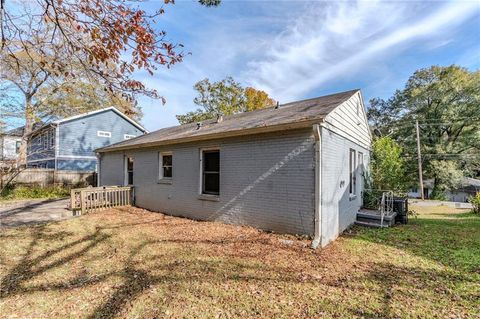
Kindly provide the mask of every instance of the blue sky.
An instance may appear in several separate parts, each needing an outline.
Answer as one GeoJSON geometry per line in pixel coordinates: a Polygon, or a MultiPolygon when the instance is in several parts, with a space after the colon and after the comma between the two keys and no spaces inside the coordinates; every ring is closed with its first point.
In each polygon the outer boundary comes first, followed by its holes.
{"type": "Polygon", "coordinates": [[[168,41],[184,44],[185,60],[169,69],[160,68],[153,77],[142,71],[136,73],[135,77],[156,90],[166,98],[167,103],[163,106],[159,100],[142,97],[138,101],[144,112],[143,123],[149,131],[178,124],[175,116],[198,108],[192,103],[196,93],[193,89],[194,83],[205,78],[218,81],[230,75],[246,86],[252,86],[266,91],[274,98],[282,103],[358,88],[362,90],[367,106],[369,99],[374,97],[389,98],[396,89],[401,89],[410,75],[417,69],[437,65],[459,64],[472,70],[480,69],[480,1],[262,1],[235,1],[223,0],[219,7],[207,8],[198,4],[196,0],[176,0],[174,5],[165,5],[163,0],[146,0],[140,5],[148,12],[164,7],[166,13],[156,20],[156,28],[166,31],[168,41]]]}
{"type": "MultiPolygon", "coordinates": [[[[153,77],[142,73],[137,74],[138,78],[159,91],[168,101],[163,107],[159,101],[141,97],[140,103],[144,111],[143,123],[150,130],[178,124],[174,116],[196,109],[192,101],[196,93],[192,87],[196,81],[207,77],[213,80],[219,80],[230,75],[245,85],[250,85],[264,90],[282,103],[355,88],[362,89],[366,102],[373,97],[389,98],[396,89],[403,87],[408,77],[417,69],[434,65],[449,65],[455,63],[473,70],[480,68],[480,1],[358,1],[354,2],[334,1],[223,1],[219,8],[204,8],[192,0],[176,1],[175,5],[165,5],[166,13],[157,22],[158,28],[166,31],[170,40],[185,45],[185,52],[190,52],[182,62],[170,69],[159,70],[153,77]]],[[[149,1],[144,5],[147,10],[160,7],[164,1],[149,1]]]]}

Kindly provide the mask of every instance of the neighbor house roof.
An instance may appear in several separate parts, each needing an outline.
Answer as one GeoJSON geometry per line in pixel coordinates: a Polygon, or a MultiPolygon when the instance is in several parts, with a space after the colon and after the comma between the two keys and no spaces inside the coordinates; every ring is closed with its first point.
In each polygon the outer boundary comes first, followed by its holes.
{"type": "Polygon", "coordinates": [[[195,123],[180,125],[161,129],[151,133],[105,147],[97,150],[99,152],[104,152],[153,146],[188,142],[218,138],[284,130],[305,127],[320,122],[332,111],[359,91],[360,90],[352,90],[335,94],[284,104],[277,107],[272,107],[233,115],[224,117],[220,122],[215,119],[203,121],[199,124],[195,123]]]}

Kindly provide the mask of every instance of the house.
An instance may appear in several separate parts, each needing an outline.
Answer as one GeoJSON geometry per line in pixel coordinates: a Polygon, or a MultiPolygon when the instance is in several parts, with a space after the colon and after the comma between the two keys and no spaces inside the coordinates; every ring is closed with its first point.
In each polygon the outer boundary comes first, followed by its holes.
{"type": "Polygon", "coordinates": [[[6,132],[2,134],[0,132],[0,166],[13,162],[15,162],[18,158],[18,156],[22,139],[23,131],[22,129],[14,129],[6,132]]]}
{"type": "Polygon", "coordinates": [[[99,149],[99,185],[133,185],[136,206],[173,215],[202,220],[215,220],[233,224],[248,225],[274,232],[308,235],[314,236],[313,246],[325,246],[355,221],[357,213],[362,204],[363,174],[370,161],[371,135],[369,130],[362,96],[359,90],[345,92],[291,103],[269,108],[200,122],[161,129],[137,138],[99,149]]]}
{"type": "Polygon", "coordinates": [[[27,167],[50,168],[58,170],[89,171],[96,171],[97,159],[94,149],[103,147],[142,135],[147,132],[142,126],[125,115],[114,107],[109,107],[56,121],[44,125],[33,132],[30,136],[27,149],[27,167]]]}
{"type": "MultiPolygon", "coordinates": [[[[450,190],[446,191],[445,196],[447,201],[458,202],[467,202],[471,196],[475,196],[476,192],[480,192],[480,180],[471,178],[464,177],[459,186],[455,189],[450,190]]],[[[424,190],[424,199],[430,199],[433,192],[434,184],[434,179],[428,179],[423,182],[424,190]]],[[[408,190],[408,197],[413,198],[422,198],[419,190],[416,186],[408,190]]]]}

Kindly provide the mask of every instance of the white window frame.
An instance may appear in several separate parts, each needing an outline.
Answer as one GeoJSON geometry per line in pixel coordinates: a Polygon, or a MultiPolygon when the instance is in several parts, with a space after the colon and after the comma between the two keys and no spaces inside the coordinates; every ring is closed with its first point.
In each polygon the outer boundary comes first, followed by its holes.
{"type": "Polygon", "coordinates": [[[221,160],[220,157],[221,151],[220,147],[209,147],[207,148],[202,148],[201,147],[199,157],[200,155],[199,167],[200,177],[199,190],[199,194],[202,198],[206,198],[210,197],[215,198],[219,198],[221,192],[220,185],[221,162],[219,162],[219,172],[218,170],[219,178],[219,189],[218,194],[214,194],[204,193],[204,186],[203,188],[204,180],[204,152],[209,151],[218,151],[219,153],[219,161],[221,160]]]}
{"type": "Polygon", "coordinates": [[[135,135],[129,134],[124,134],[124,140],[128,140],[137,137],[135,135]]]}
{"type": "Polygon", "coordinates": [[[170,152],[160,152],[158,153],[159,157],[158,161],[159,163],[159,173],[158,177],[159,181],[171,181],[173,178],[173,152],[169,151],[170,152]],[[163,168],[164,168],[163,161],[163,156],[171,156],[172,158],[172,163],[170,167],[171,167],[172,172],[172,176],[170,177],[165,177],[163,168]]]}
{"type": "Polygon", "coordinates": [[[355,198],[357,194],[357,184],[356,179],[357,165],[356,167],[357,156],[356,151],[353,149],[349,149],[349,190],[350,198],[355,198]]]}
{"type": "Polygon", "coordinates": [[[49,148],[52,149],[54,148],[55,144],[55,130],[49,130],[49,139],[48,144],[49,142],[49,148]]]}
{"type": "Polygon", "coordinates": [[[46,131],[42,133],[42,148],[43,150],[47,150],[48,148],[49,142],[48,137],[49,139],[48,132],[49,131],[46,131]]]}
{"type": "Polygon", "coordinates": [[[99,131],[101,130],[97,131],[97,136],[102,137],[109,137],[107,138],[111,137],[111,132],[107,131],[99,131]]]}

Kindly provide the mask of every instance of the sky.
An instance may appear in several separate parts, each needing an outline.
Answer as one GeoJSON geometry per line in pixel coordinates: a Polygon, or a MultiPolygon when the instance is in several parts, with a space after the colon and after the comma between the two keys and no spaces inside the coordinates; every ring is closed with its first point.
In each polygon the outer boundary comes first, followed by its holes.
{"type": "MultiPolygon", "coordinates": [[[[368,107],[368,100],[375,97],[388,98],[398,89],[403,88],[407,79],[415,70],[433,65],[447,65],[456,64],[475,70],[480,69],[480,1],[234,1],[222,0],[221,6],[212,8],[203,7],[193,0],[180,1],[176,0],[174,5],[165,5],[165,14],[156,21],[156,27],[167,32],[167,40],[184,45],[185,60],[169,69],[160,69],[153,77],[142,72],[136,74],[136,78],[159,91],[167,101],[163,106],[159,100],[140,98],[139,103],[144,112],[143,123],[149,131],[178,124],[174,115],[197,109],[192,100],[196,96],[193,86],[196,82],[205,78],[216,81],[231,76],[242,84],[264,90],[281,103],[319,96],[357,88],[361,89],[368,107]]],[[[163,1],[151,0],[143,5],[146,11],[157,9],[163,5],[163,1]]]]}

